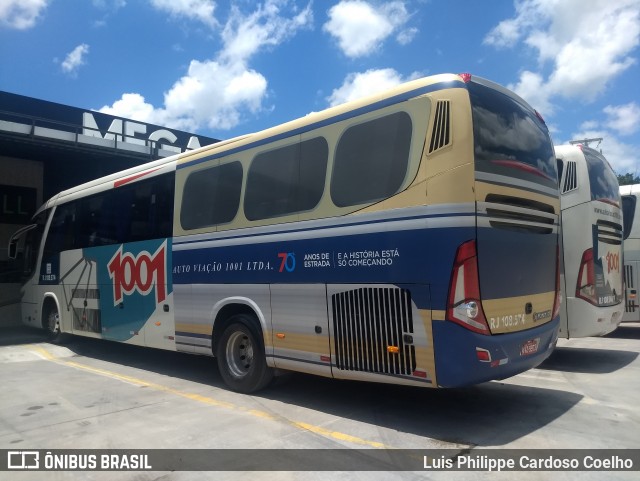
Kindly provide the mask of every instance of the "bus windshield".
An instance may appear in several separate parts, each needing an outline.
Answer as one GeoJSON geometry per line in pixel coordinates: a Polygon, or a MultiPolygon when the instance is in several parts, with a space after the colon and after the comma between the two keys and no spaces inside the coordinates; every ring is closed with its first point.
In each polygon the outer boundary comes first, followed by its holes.
{"type": "Polygon", "coordinates": [[[477,83],[470,83],[468,87],[472,110],[476,170],[494,174],[503,175],[543,184],[553,188],[557,188],[557,174],[555,157],[546,126],[534,111],[497,90],[489,88],[477,83]]]}
{"type": "Polygon", "coordinates": [[[619,188],[617,179],[613,171],[604,157],[596,151],[592,149],[583,148],[583,153],[587,162],[587,166],[589,177],[591,192],[591,199],[613,203],[620,206],[620,199],[619,188]]]}
{"type": "Polygon", "coordinates": [[[39,213],[34,219],[34,223],[19,230],[11,237],[9,248],[12,268],[9,272],[11,273],[13,278],[25,279],[31,276],[35,271],[37,264],[37,258],[45,224],[47,219],[48,211],[39,213]]]}

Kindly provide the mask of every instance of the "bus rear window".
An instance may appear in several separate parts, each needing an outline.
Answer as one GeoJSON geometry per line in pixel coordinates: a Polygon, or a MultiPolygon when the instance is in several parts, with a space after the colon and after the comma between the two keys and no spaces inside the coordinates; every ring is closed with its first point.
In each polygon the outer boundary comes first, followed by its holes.
{"type": "Polygon", "coordinates": [[[619,186],[617,178],[613,171],[604,157],[596,151],[592,149],[583,148],[583,153],[586,160],[589,177],[591,192],[591,196],[592,200],[608,200],[619,205],[620,201],[619,186]]]}
{"type": "Polygon", "coordinates": [[[471,101],[476,169],[487,173],[517,178],[546,185],[557,189],[557,178],[556,161],[551,141],[546,126],[531,109],[514,98],[492,88],[470,81],[468,88],[471,101]]]}

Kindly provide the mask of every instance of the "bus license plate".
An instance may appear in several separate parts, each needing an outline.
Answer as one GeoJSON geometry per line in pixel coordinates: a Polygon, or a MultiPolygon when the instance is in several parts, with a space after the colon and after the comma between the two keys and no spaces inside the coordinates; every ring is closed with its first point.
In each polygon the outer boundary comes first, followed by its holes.
{"type": "Polygon", "coordinates": [[[526,341],[521,347],[521,356],[525,356],[533,354],[537,352],[539,346],[540,338],[537,338],[526,341]]]}

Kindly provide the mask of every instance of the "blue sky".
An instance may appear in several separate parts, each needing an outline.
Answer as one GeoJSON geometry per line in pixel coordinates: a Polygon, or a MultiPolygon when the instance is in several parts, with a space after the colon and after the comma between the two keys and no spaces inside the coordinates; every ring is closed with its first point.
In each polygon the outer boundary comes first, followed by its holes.
{"type": "Polygon", "coordinates": [[[222,139],[267,128],[413,78],[447,72],[468,72],[493,80],[516,91],[543,114],[557,145],[579,138],[604,137],[599,147],[618,173],[640,173],[640,0],[300,0],[229,1],[193,0],[0,0],[0,90],[90,109],[222,139]]]}

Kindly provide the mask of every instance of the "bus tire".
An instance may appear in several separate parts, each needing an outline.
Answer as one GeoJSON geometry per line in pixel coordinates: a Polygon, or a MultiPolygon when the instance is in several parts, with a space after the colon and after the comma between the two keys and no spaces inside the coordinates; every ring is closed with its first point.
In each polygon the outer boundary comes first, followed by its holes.
{"type": "Polygon", "coordinates": [[[217,345],[216,354],[220,373],[224,381],[231,390],[241,393],[249,393],[257,391],[267,385],[273,379],[273,369],[267,366],[263,341],[257,327],[258,321],[253,315],[243,314],[237,314],[230,318],[217,345]]]}
{"type": "Polygon", "coordinates": [[[64,334],[61,332],[60,323],[60,318],[57,306],[54,302],[48,302],[43,319],[43,326],[47,334],[48,341],[57,344],[62,342],[64,338],[64,334]]]}

